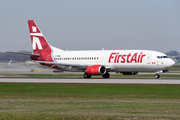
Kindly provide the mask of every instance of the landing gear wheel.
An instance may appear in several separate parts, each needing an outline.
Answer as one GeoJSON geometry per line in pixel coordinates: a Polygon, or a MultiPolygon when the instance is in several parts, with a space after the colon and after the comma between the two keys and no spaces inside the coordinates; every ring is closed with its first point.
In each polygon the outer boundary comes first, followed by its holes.
{"type": "Polygon", "coordinates": [[[103,75],[101,76],[104,78],[109,78],[110,76],[111,75],[107,72],[103,75]]]}
{"type": "Polygon", "coordinates": [[[157,73],[155,76],[156,79],[159,79],[160,77],[159,73],[158,75],[157,73]]]}
{"type": "Polygon", "coordinates": [[[89,75],[86,73],[84,73],[84,78],[91,78],[91,75],[89,75]]]}

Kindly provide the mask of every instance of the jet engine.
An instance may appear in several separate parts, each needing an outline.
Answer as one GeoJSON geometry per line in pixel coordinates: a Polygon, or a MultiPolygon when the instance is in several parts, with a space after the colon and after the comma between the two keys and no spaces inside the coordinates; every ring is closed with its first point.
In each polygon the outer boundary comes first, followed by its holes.
{"type": "Polygon", "coordinates": [[[106,73],[106,69],[105,66],[101,65],[95,65],[91,66],[88,66],[86,70],[86,73],[89,75],[104,75],[106,73]]]}

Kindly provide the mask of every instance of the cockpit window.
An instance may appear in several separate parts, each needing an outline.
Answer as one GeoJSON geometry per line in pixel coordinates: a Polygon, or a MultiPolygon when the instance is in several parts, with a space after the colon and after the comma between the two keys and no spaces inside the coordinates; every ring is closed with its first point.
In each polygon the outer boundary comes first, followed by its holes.
{"type": "Polygon", "coordinates": [[[168,58],[168,56],[158,56],[156,57],[160,59],[164,58],[168,58]]]}

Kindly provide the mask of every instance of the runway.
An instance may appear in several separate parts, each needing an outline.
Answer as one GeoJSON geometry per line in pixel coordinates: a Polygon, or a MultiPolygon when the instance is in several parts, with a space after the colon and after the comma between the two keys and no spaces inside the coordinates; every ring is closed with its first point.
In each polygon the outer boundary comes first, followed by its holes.
{"type": "Polygon", "coordinates": [[[174,79],[162,79],[164,78],[158,79],[65,79],[59,78],[61,79],[55,78],[9,78],[4,77],[0,78],[0,83],[74,83],[79,84],[77,83],[84,84],[180,84],[180,78],[174,79]]]}

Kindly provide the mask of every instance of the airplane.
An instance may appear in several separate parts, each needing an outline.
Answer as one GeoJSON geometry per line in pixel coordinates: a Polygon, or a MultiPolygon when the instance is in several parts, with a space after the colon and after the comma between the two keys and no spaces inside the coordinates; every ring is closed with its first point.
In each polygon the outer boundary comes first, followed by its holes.
{"type": "Polygon", "coordinates": [[[11,59],[8,63],[9,67],[12,63],[12,60],[11,59]]]}
{"type": "Polygon", "coordinates": [[[14,52],[7,52],[10,53],[21,54],[25,55],[29,55],[31,59],[44,66],[47,66],[56,69],[64,71],[70,71],[74,72],[75,71],[84,72],[84,78],[91,78],[92,75],[102,75],[103,78],[109,78],[110,76],[109,72],[120,72],[124,75],[134,75],[139,73],[140,72],[156,72],[155,77],[156,78],[160,78],[159,74],[168,71],[168,69],[174,65],[176,63],[165,54],[157,51],[149,50],[103,50],[105,49],[99,50],[90,50],[72,51],[68,51],[60,49],[57,48],[50,45],[34,21],[35,20],[28,20],[28,24],[29,28],[31,41],[33,50],[33,53],[30,54],[14,52]]]}

